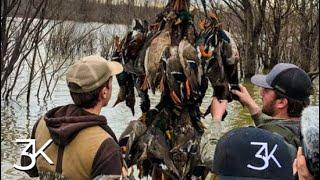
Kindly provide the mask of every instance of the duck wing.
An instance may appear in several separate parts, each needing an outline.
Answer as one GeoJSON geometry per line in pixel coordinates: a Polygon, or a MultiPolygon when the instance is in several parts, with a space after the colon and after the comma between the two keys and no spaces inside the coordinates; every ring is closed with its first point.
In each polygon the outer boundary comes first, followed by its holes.
{"type": "Polygon", "coordinates": [[[158,129],[154,127],[153,128],[148,130],[151,135],[152,133],[152,138],[148,144],[148,156],[151,161],[159,167],[160,167],[161,171],[170,176],[171,177],[176,178],[180,177],[178,169],[175,167],[174,163],[171,158],[171,156],[169,150],[169,145],[168,145],[163,133],[158,129]]]}
{"type": "Polygon", "coordinates": [[[166,77],[167,81],[170,91],[170,95],[172,99],[175,103],[179,105],[184,99],[185,95],[183,85],[186,79],[185,74],[184,76],[183,68],[180,62],[178,55],[178,46],[172,46],[166,50],[170,51],[169,52],[170,56],[167,60],[166,63],[166,77]]]}
{"type": "Polygon", "coordinates": [[[214,90],[214,96],[215,96],[219,99],[225,99],[230,100],[231,96],[231,95],[229,91],[229,87],[227,79],[225,73],[225,69],[223,65],[221,54],[222,43],[220,42],[217,48],[215,58],[212,58],[209,63],[207,72],[207,76],[214,90]]]}
{"type": "Polygon", "coordinates": [[[125,147],[125,158],[128,163],[129,161],[128,165],[133,163],[134,159],[130,157],[134,157],[138,155],[135,154],[142,154],[143,148],[144,150],[143,146],[136,146],[140,144],[138,142],[140,137],[146,132],[147,128],[145,125],[145,124],[138,120],[134,120],[133,122],[132,120],[120,136],[119,141],[119,146],[121,147],[125,147]],[[132,152],[133,146],[136,142],[137,144],[135,146],[139,147],[134,149],[136,150],[132,152]]]}
{"type": "Polygon", "coordinates": [[[146,51],[145,62],[145,67],[146,77],[150,86],[154,94],[156,88],[159,84],[162,74],[160,69],[161,59],[163,53],[166,47],[168,47],[171,43],[170,33],[167,31],[162,31],[157,37],[153,39],[150,45],[146,51]]]}
{"type": "Polygon", "coordinates": [[[179,44],[178,52],[180,61],[183,68],[184,73],[187,79],[187,84],[189,84],[191,89],[191,92],[195,94],[199,94],[199,87],[201,80],[201,75],[202,75],[200,59],[198,58],[198,54],[195,48],[185,39],[183,39],[179,44]]]}

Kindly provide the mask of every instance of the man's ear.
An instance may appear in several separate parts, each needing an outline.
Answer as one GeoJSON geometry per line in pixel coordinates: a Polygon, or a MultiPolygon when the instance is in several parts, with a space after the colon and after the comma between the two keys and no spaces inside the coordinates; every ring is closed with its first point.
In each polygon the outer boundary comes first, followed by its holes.
{"type": "Polygon", "coordinates": [[[106,86],[102,88],[100,92],[100,97],[105,99],[106,97],[107,99],[107,91],[109,90],[107,86],[106,86]]]}
{"type": "Polygon", "coordinates": [[[276,102],[276,107],[280,109],[284,108],[288,106],[288,99],[286,98],[280,98],[282,99],[278,99],[276,100],[277,104],[276,102]]]}

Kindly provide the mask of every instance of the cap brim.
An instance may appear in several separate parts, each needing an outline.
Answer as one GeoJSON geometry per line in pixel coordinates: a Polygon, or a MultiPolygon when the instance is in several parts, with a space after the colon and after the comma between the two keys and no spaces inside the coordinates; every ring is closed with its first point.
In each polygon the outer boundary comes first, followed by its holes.
{"type": "Polygon", "coordinates": [[[266,75],[253,75],[255,76],[251,77],[251,82],[256,85],[260,87],[272,89],[272,87],[267,83],[266,79],[266,75]]]}
{"type": "Polygon", "coordinates": [[[219,176],[220,178],[218,179],[223,180],[269,180],[271,179],[259,178],[247,177],[243,177],[229,176],[219,176]]]}
{"type": "Polygon", "coordinates": [[[123,66],[119,63],[115,61],[107,61],[109,67],[111,71],[111,76],[119,74],[123,71],[123,66]]]}

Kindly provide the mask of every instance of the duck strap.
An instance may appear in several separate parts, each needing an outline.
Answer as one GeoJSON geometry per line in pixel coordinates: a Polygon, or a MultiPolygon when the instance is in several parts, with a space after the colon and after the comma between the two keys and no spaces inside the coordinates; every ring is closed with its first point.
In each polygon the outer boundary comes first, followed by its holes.
{"type": "Polygon", "coordinates": [[[55,173],[62,174],[62,166],[63,158],[64,150],[65,146],[59,145],[58,152],[57,162],[56,169],[55,171],[57,172],[55,173]]]}
{"type": "Polygon", "coordinates": [[[100,127],[104,130],[113,138],[116,143],[118,143],[118,141],[114,133],[110,127],[106,124],[104,125],[100,125],[100,127]]]}

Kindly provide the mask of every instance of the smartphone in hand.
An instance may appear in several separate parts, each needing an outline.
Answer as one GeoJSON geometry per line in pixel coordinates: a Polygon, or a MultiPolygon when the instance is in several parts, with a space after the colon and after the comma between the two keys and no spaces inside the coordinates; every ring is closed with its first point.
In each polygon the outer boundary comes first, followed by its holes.
{"type": "MultiPolygon", "coordinates": [[[[232,90],[236,90],[240,91],[240,88],[238,84],[230,84],[230,91],[232,90]]],[[[239,101],[239,97],[231,92],[229,93],[231,93],[233,101],[234,100],[235,100],[239,101]]]]}

